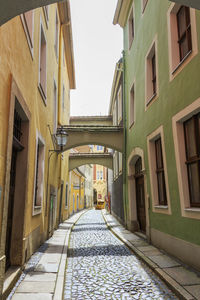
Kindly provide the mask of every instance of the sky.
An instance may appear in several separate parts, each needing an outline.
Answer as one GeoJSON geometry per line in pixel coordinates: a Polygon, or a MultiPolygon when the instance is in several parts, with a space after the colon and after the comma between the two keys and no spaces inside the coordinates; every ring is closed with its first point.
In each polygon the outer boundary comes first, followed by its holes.
{"type": "Polygon", "coordinates": [[[119,25],[113,25],[113,19],[117,2],[117,0],[71,0],[70,3],[71,8],[72,28],[75,66],[76,90],[71,90],[70,94],[71,102],[71,116],[86,115],[84,116],[95,115],[107,115],[108,113],[113,77],[116,63],[121,58],[123,47],[123,32],[119,25]]]}

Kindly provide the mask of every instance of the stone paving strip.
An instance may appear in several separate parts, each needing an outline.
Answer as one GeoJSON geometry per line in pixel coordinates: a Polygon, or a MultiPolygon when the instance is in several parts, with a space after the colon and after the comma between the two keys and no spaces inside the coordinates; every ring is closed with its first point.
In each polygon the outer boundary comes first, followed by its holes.
{"type": "Polygon", "coordinates": [[[169,256],[165,253],[157,248],[151,245],[145,240],[137,235],[132,233],[124,228],[116,219],[105,210],[103,210],[102,213],[103,217],[107,224],[108,228],[138,256],[142,260],[157,274],[161,277],[164,281],[174,292],[180,299],[185,299],[189,300],[196,299],[200,299],[200,274],[194,270],[184,265],[176,259],[169,256]]]}
{"type": "Polygon", "coordinates": [[[62,300],[63,296],[63,289],[65,272],[65,268],[67,256],[67,251],[69,238],[71,229],[74,224],[80,217],[86,211],[82,211],[77,213],[64,222],[65,223],[60,224],[59,229],[55,231],[52,237],[47,241],[34,253],[30,259],[26,264],[23,272],[12,291],[7,298],[7,300],[62,300]]]}
{"type": "Polygon", "coordinates": [[[118,238],[109,230],[102,216],[101,211],[95,210],[90,210],[81,216],[71,231],[70,243],[68,251],[66,274],[64,293],[64,300],[85,300],[90,299],[95,300],[108,300],[112,299],[119,300],[142,299],[149,300],[156,299],[163,300],[178,299],[174,294],[156,274],[144,263],[118,238]]]}

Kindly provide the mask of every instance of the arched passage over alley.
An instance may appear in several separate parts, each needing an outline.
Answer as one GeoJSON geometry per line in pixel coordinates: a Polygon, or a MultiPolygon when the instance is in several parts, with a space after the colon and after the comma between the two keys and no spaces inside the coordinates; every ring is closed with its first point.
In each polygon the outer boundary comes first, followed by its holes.
{"type": "Polygon", "coordinates": [[[70,125],[68,126],[63,126],[63,128],[67,131],[68,135],[68,140],[67,144],[63,149],[62,151],[66,151],[72,148],[83,145],[100,145],[119,151],[119,152],[123,152],[123,127],[115,126],[97,126],[93,125],[87,126],[70,125]]]}
{"type": "MultiPolygon", "coordinates": [[[[30,1],[24,0],[0,0],[0,8],[1,6],[0,15],[0,25],[4,24],[5,23],[14,17],[23,13],[30,10],[40,7],[48,5],[59,2],[63,1],[61,0],[28,0],[30,1]]],[[[200,9],[200,4],[199,0],[172,0],[170,1],[175,2],[198,9],[200,9]]],[[[118,1],[120,6],[121,1],[118,1]]],[[[128,2],[128,7],[129,5],[129,0],[128,2]]]]}
{"type": "Polygon", "coordinates": [[[110,169],[113,169],[113,157],[111,153],[70,153],[69,160],[69,171],[71,171],[71,170],[86,164],[96,164],[101,165],[110,169]]]}

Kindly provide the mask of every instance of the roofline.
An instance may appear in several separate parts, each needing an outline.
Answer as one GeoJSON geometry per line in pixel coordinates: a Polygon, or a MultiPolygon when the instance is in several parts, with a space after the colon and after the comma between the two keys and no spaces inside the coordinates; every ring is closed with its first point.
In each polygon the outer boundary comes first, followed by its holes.
{"type": "Polygon", "coordinates": [[[123,29],[126,24],[126,22],[129,10],[133,2],[132,0],[118,0],[117,5],[114,16],[113,23],[114,25],[119,24],[123,29]]]}
{"type": "Polygon", "coordinates": [[[73,42],[72,31],[71,16],[70,5],[69,0],[68,0],[64,2],[59,2],[58,5],[59,14],[62,28],[64,43],[65,47],[65,51],[66,63],[68,72],[70,89],[74,89],[76,88],[75,77],[75,70],[74,55],[73,42]]]}

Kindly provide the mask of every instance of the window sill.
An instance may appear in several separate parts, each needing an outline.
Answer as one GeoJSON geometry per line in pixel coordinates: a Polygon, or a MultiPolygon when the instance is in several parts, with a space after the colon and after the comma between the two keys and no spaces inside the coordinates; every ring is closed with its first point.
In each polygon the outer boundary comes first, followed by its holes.
{"type": "Polygon", "coordinates": [[[42,213],[42,206],[34,206],[33,208],[33,212],[32,216],[38,215],[42,213]]]}
{"type": "Polygon", "coordinates": [[[191,212],[200,213],[200,208],[191,207],[189,208],[185,208],[184,211],[189,212],[191,212]]]}
{"type": "Polygon", "coordinates": [[[182,59],[172,72],[172,74],[173,76],[180,67],[187,59],[192,53],[192,50],[188,52],[186,56],[182,59]]]}
{"type": "Polygon", "coordinates": [[[157,94],[156,92],[155,94],[153,94],[151,98],[148,100],[147,101],[146,106],[148,107],[155,98],[156,98],[157,94]]]}
{"type": "Polygon", "coordinates": [[[132,122],[129,126],[129,130],[132,129],[135,123],[136,122],[132,122]]]}
{"type": "Polygon", "coordinates": [[[46,96],[43,90],[41,83],[38,84],[38,89],[42,98],[43,101],[46,107],[47,104],[46,101],[46,96]]]}
{"type": "Polygon", "coordinates": [[[156,209],[168,209],[168,205],[157,205],[153,207],[156,209]]]}

